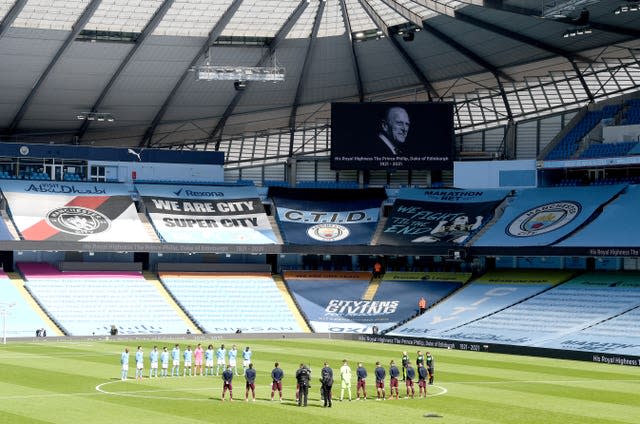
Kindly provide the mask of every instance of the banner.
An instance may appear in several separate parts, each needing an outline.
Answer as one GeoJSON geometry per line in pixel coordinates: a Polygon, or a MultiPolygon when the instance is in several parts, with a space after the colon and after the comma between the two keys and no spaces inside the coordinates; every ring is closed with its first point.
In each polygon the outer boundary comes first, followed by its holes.
{"type": "Polygon", "coordinates": [[[399,191],[399,198],[395,201],[391,214],[379,239],[378,244],[395,245],[424,244],[446,246],[459,246],[464,244],[492,218],[495,209],[507,195],[509,191],[503,190],[420,190],[413,189],[399,191]]]}
{"type": "Polygon", "coordinates": [[[555,245],[565,247],[636,247],[640,238],[640,226],[638,226],[638,208],[640,204],[640,185],[630,185],[621,195],[605,207],[601,214],[584,228],[569,238],[555,245]]]}
{"type": "Polygon", "coordinates": [[[573,187],[569,190],[563,187],[526,189],[519,191],[498,221],[487,230],[478,240],[474,242],[474,246],[498,246],[502,247],[537,246],[551,245],[566,237],[589,220],[601,207],[605,203],[624,189],[623,185],[606,186],[573,187]]]}
{"type": "Polygon", "coordinates": [[[276,187],[271,187],[268,192],[276,207],[277,218],[283,239],[290,244],[326,244],[365,245],[369,244],[377,226],[382,202],[386,197],[385,191],[381,189],[338,190],[318,189],[292,189],[276,187]]]}
{"type": "Polygon", "coordinates": [[[172,243],[258,244],[276,244],[277,240],[259,197],[257,190],[254,186],[204,186],[139,184],[136,188],[140,194],[152,223],[164,241],[172,243]]]}
{"type": "Polygon", "coordinates": [[[121,184],[48,182],[22,181],[0,181],[0,187],[7,200],[12,219],[24,240],[53,241],[152,242],[140,221],[128,190],[121,184]]]}

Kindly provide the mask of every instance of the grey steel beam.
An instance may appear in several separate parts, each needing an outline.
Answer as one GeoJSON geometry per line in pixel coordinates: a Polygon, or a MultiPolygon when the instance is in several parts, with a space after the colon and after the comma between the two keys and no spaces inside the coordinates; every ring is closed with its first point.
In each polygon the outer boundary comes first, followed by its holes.
{"type": "Polygon", "coordinates": [[[422,18],[417,14],[403,5],[392,0],[382,0],[382,2],[399,14],[412,23],[418,27],[423,28],[422,18]]]}
{"type": "Polygon", "coordinates": [[[588,86],[585,79],[577,65],[574,61],[571,61],[571,63],[572,67],[578,78],[590,101],[590,102],[594,102],[595,101],[595,97],[588,86]]]}
{"type": "Polygon", "coordinates": [[[358,0],[359,3],[374,22],[379,30],[381,30],[391,43],[395,49],[401,56],[406,65],[407,65],[422,84],[430,101],[432,100],[432,93],[437,99],[439,95],[418,65],[415,61],[393,36],[389,34],[389,29],[385,22],[371,6],[366,0],[358,0]]]}
{"type": "Polygon", "coordinates": [[[177,92],[184,82],[189,74],[191,69],[196,66],[201,57],[207,53],[210,47],[217,39],[242,3],[242,0],[234,0],[216,23],[210,32],[207,39],[175,84],[151,122],[139,144],[140,147],[149,147],[153,136],[157,127],[164,116],[169,106],[173,100],[177,92]]]}
{"type": "Polygon", "coordinates": [[[48,64],[34,85],[22,104],[6,131],[7,134],[12,134],[16,129],[20,123],[38,91],[60,59],[80,32],[88,22],[97,8],[101,5],[101,0],[92,0],[90,2],[76,21],[67,37],[48,64]]]}
{"type": "Polygon", "coordinates": [[[4,17],[0,23],[0,39],[4,34],[11,26],[26,4],[28,0],[16,0],[4,17]]]}
{"type": "MultiPolygon", "coordinates": [[[[261,57],[256,66],[263,66],[265,62],[269,59],[275,50],[295,24],[307,6],[307,0],[302,0],[283,24],[276,34],[267,51],[261,57]]],[[[244,91],[237,91],[225,110],[222,116],[208,137],[207,142],[211,142],[215,139],[215,151],[219,151],[222,133],[228,119],[241,99],[244,91]]],[[[247,81],[247,89],[251,83],[247,81]]]]}
{"type": "Polygon", "coordinates": [[[506,74],[497,67],[489,62],[478,54],[474,52],[459,42],[426,21],[424,25],[425,30],[466,57],[478,65],[486,69],[493,74],[496,78],[500,77],[509,81],[513,81],[513,78],[506,74]]]}
{"type": "Polygon", "coordinates": [[[348,11],[346,5],[345,0],[340,0],[340,6],[342,11],[344,24],[350,44],[351,56],[356,82],[358,93],[359,102],[363,103],[364,99],[364,90],[361,75],[359,64],[357,56],[355,49],[355,40],[354,42],[348,11]]]}
{"type": "Polygon", "coordinates": [[[293,156],[294,134],[295,132],[297,111],[305,82],[306,82],[308,75],[309,61],[314,49],[325,6],[325,1],[320,1],[317,10],[308,45],[306,50],[302,68],[298,81],[294,99],[291,110],[289,121],[290,140],[289,149],[289,156],[293,156]]]}
{"type": "MultiPolygon", "coordinates": [[[[173,4],[175,0],[164,0],[164,1],[144,28],[134,44],[111,77],[92,107],[90,111],[94,113],[98,112],[99,108],[111,89],[126,67],[130,62],[149,35],[153,33],[168,11],[173,4]]],[[[86,132],[91,122],[85,119],[76,134],[77,140],[80,141],[86,132]]]]}
{"type": "Polygon", "coordinates": [[[570,60],[576,59],[588,63],[593,61],[586,57],[552,45],[531,37],[525,35],[520,32],[513,31],[498,25],[484,21],[467,13],[466,8],[461,10],[456,10],[455,14],[455,18],[462,21],[477,27],[508,38],[534,47],[552,54],[564,57],[570,60]]]}

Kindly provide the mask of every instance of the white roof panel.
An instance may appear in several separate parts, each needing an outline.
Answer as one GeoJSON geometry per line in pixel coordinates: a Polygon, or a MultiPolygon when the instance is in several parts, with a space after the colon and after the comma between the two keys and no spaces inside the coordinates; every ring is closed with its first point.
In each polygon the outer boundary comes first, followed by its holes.
{"type": "Polygon", "coordinates": [[[11,26],[17,27],[47,29],[64,30],[71,30],[73,25],[85,9],[89,3],[89,0],[29,0],[17,17],[11,26]]]}
{"type": "Polygon", "coordinates": [[[103,0],[85,27],[86,29],[104,31],[141,32],[162,3],[162,0],[103,0]]]}
{"type": "Polygon", "coordinates": [[[319,2],[315,1],[317,2],[309,3],[308,5],[302,13],[299,18],[294,25],[285,38],[291,39],[292,38],[309,38],[313,28],[313,26],[319,5],[319,2]]]}
{"type": "Polygon", "coordinates": [[[206,37],[233,1],[231,0],[175,0],[173,4],[154,32],[155,35],[192,36],[206,37]]]}
{"type": "Polygon", "coordinates": [[[244,0],[223,32],[222,36],[274,37],[286,20],[296,8],[300,2],[297,0],[266,1],[262,0],[244,0]]]}
{"type": "Polygon", "coordinates": [[[352,32],[358,32],[376,29],[376,25],[363,8],[360,4],[358,0],[345,0],[349,20],[350,22],[352,32]]]}
{"type": "Polygon", "coordinates": [[[382,0],[367,0],[367,1],[375,11],[386,24],[388,26],[392,26],[402,24],[407,22],[407,19],[406,19],[384,3],[382,0]]]}
{"type": "Polygon", "coordinates": [[[345,34],[345,26],[341,8],[338,0],[327,0],[325,6],[323,15],[318,34],[318,37],[324,37],[339,36],[345,34]]]}

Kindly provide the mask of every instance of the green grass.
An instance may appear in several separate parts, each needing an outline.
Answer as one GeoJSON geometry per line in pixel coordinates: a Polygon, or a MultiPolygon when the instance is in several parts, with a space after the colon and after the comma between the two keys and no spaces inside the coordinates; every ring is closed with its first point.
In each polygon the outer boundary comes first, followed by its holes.
{"type": "MultiPolygon", "coordinates": [[[[0,346],[0,423],[70,423],[74,424],[115,423],[301,423],[308,424],[329,422],[379,424],[433,422],[442,423],[587,424],[640,423],[640,368],[572,361],[449,350],[431,349],[436,361],[436,380],[427,399],[408,399],[380,402],[374,401],[373,368],[378,359],[386,366],[392,358],[399,362],[403,350],[409,351],[411,358],[415,358],[416,347],[329,340],[296,339],[278,340],[230,340],[202,341],[202,345],[237,344],[239,350],[251,345],[258,374],[256,403],[244,403],[244,380],[238,376],[234,381],[236,402],[220,402],[221,380],[216,377],[166,378],[120,381],[119,353],[127,346],[133,352],[139,343],[145,347],[145,360],[153,345],[172,347],[176,341],[157,342],[119,341],[58,342],[51,339],[33,343],[11,343],[0,346]],[[367,401],[335,402],[332,409],[320,408],[318,375],[323,361],[327,360],[336,372],[345,357],[355,371],[357,361],[363,361],[369,372],[367,401]],[[308,409],[294,406],[295,371],[300,362],[310,363],[314,373],[308,409]],[[285,403],[270,402],[269,374],[276,359],[285,371],[285,403]],[[424,414],[436,414],[441,417],[427,418],[424,414]]],[[[335,379],[334,397],[339,396],[339,380],[335,379]]],[[[134,376],[133,353],[129,375],[134,376]]],[[[198,342],[180,341],[181,347],[198,342]]]]}

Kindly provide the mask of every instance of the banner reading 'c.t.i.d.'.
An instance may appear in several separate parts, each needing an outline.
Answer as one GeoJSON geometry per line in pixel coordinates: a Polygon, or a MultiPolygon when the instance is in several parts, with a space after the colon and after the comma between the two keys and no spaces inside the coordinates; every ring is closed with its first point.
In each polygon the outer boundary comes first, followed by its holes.
{"type": "Polygon", "coordinates": [[[493,215],[495,209],[509,193],[505,190],[466,190],[444,189],[402,189],[399,193],[391,214],[377,243],[388,245],[401,245],[418,244],[459,246],[468,241],[470,237],[486,224],[493,215]]]}
{"type": "Polygon", "coordinates": [[[277,240],[259,197],[257,190],[254,186],[205,186],[140,184],[135,186],[143,200],[148,214],[156,230],[166,242],[179,243],[253,244],[276,244],[277,240]]]}
{"type": "Polygon", "coordinates": [[[342,189],[338,190],[320,189],[297,189],[277,187],[271,187],[268,192],[276,207],[277,218],[283,239],[289,244],[321,244],[364,245],[369,244],[377,226],[381,204],[386,197],[385,189],[342,189]]]}

